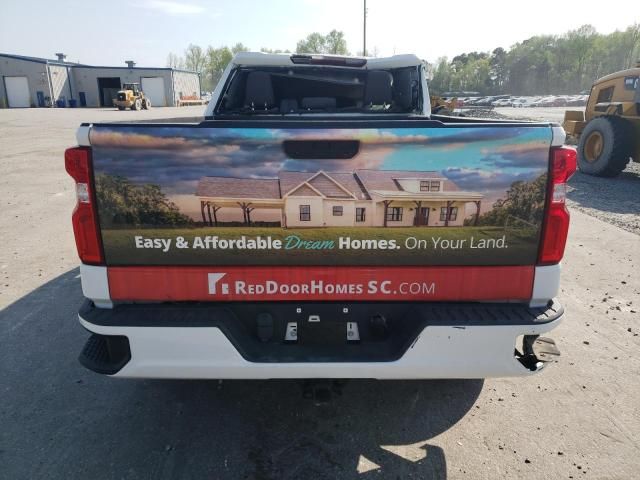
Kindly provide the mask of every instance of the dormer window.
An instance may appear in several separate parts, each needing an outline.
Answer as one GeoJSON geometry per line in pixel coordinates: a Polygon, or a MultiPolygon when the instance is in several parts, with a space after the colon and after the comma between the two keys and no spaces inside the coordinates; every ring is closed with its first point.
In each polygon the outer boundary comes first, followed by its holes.
{"type": "Polygon", "coordinates": [[[441,189],[441,182],[437,180],[421,180],[420,183],[420,192],[439,192],[441,189]]]}

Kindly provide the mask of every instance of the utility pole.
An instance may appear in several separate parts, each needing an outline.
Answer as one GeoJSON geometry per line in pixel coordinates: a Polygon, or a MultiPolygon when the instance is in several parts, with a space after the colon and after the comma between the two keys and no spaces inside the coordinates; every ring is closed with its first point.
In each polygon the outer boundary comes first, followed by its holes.
{"type": "Polygon", "coordinates": [[[367,13],[366,0],[364,0],[363,21],[363,56],[367,57],[366,42],[366,25],[367,13]]]}

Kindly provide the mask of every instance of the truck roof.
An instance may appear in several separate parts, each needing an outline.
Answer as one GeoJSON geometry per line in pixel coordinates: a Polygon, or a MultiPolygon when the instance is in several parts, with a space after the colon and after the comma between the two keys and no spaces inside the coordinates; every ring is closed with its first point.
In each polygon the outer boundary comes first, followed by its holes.
{"type": "Polygon", "coordinates": [[[640,76],[640,67],[631,68],[624,70],[618,71],[607,75],[596,80],[593,84],[598,84],[612,79],[619,78],[623,76],[640,76]]]}
{"type": "Polygon", "coordinates": [[[294,62],[295,57],[308,57],[312,59],[325,60],[351,60],[361,61],[356,64],[348,65],[343,65],[349,67],[365,69],[378,69],[397,68],[417,66],[421,65],[422,61],[414,54],[403,54],[377,58],[357,56],[347,56],[324,54],[294,54],[288,53],[276,54],[260,52],[240,52],[234,56],[232,63],[238,66],[295,66],[301,64],[294,62]]]}

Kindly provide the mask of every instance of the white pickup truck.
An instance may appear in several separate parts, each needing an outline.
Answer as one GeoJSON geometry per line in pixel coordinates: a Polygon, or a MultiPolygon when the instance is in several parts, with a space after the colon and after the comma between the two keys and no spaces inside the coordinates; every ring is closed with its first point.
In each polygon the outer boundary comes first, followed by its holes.
{"type": "Polygon", "coordinates": [[[66,169],[76,182],[78,202],[72,217],[86,301],[79,311],[80,322],[91,334],[80,356],[81,363],[94,371],[119,377],[210,378],[375,378],[380,379],[473,378],[531,375],[559,353],[552,341],[541,336],[556,327],[565,313],[556,298],[569,221],[565,203],[566,182],[575,170],[575,151],[563,146],[565,134],[557,124],[483,120],[432,115],[423,63],[412,54],[380,58],[242,53],[235,56],[216,89],[203,119],[176,119],[171,121],[82,124],[77,133],[78,146],[65,151],[66,169]]]}

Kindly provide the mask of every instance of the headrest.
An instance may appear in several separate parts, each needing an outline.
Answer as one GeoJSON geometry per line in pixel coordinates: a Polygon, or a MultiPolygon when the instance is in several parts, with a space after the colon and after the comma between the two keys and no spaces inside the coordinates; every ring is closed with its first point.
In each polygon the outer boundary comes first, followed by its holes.
{"type": "Polygon", "coordinates": [[[270,73],[257,71],[255,72],[250,72],[247,77],[245,92],[245,100],[244,105],[247,107],[251,107],[257,110],[262,110],[272,108],[275,104],[275,100],[270,73]]]}
{"type": "Polygon", "coordinates": [[[364,102],[365,106],[375,105],[392,104],[392,91],[393,77],[389,72],[380,70],[373,70],[368,72],[365,90],[364,102]]]}
{"type": "Polygon", "coordinates": [[[398,72],[395,76],[393,87],[393,94],[394,100],[397,106],[403,109],[409,109],[413,104],[413,95],[415,82],[412,78],[412,70],[406,69],[398,72]]]}

